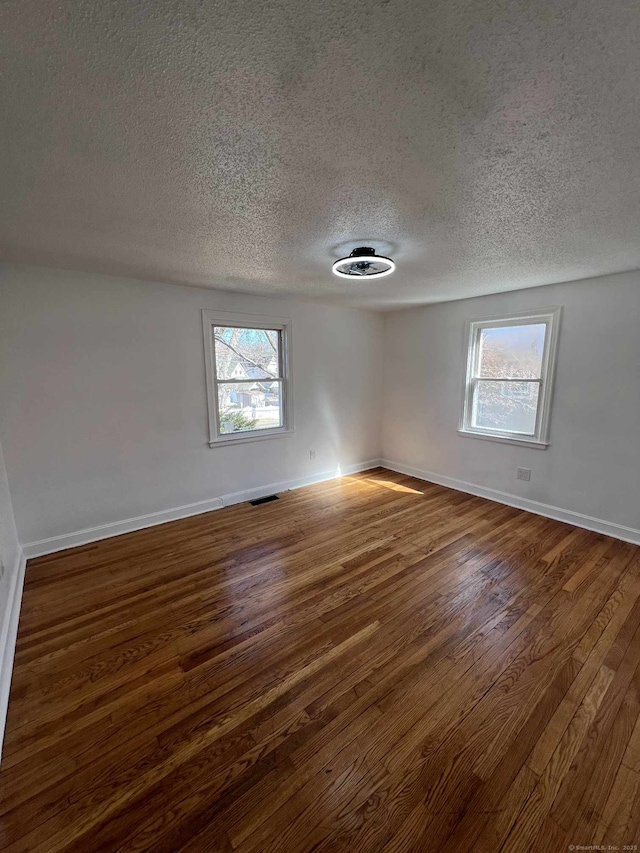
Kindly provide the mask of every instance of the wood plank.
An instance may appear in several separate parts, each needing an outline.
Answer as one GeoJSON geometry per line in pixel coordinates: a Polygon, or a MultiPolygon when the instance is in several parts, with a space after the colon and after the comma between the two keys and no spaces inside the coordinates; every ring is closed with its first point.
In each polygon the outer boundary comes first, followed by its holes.
{"type": "Polygon", "coordinates": [[[0,783],[0,847],[7,853],[101,853],[148,850],[157,853],[352,851],[371,853],[566,850],[569,844],[635,844],[640,822],[640,548],[380,468],[280,495],[280,501],[258,507],[240,505],[29,561],[0,783]]]}

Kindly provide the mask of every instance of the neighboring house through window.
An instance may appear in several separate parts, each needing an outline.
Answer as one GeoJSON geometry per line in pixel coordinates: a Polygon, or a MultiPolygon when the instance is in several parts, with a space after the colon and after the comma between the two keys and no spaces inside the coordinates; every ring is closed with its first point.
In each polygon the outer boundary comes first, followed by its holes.
{"type": "Polygon", "coordinates": [[[228,314],[204,309],[203,318],[210,432],[210,445],[286,435],[293,430],[290,372],[291,320],[244,314],[228,314]]]}

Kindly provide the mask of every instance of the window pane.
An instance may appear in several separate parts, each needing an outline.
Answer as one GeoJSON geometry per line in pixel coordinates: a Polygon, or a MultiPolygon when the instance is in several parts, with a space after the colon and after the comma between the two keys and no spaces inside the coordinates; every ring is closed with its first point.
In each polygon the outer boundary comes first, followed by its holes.
{"type": "Polygon", "coordinates": [[[221,327],[217,326],[213,329],[217,379],[236,379],[241,380],[278,378],[280,374],[279,360],[280,334],[278,330],[269,330],[245,328],[221,327]]]}
{"type": "Polygon", "coordinates": [[[535,435],[537,406],[540,385],[536,382],[502,382],[477,380],[476,385],[472,426],[481,429],[498,430],[529,435],[535,435]]]}
{"type": "Polygon", "coordinates": [[[224,384],[218,385],[219,432],[225,434],[270,429],[282,426],[281,383],[277,382],[249,382],[224,384]]]}
{"type": "Polygon", "coordinates": [[[540,378],[546,326],[543,324],[530,324],[482,329],[480,335],[480,349],[478,369],[478,377],[515,378],[540,378]]]}

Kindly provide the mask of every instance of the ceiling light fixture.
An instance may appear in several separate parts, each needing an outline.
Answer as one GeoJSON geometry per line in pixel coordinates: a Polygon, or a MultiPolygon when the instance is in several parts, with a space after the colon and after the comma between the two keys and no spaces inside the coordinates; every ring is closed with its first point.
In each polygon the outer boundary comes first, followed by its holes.
{"type": "Polygon", "coordinates": [[[387,257],[376,255],[374,249],[370,247],[360,247],[353,250],[349,257],[342,258],[334,262],[331,269],[335,275],[346,278],[361,276],[374,277],[378,278],[390,275],[396,268],[394,261],[387,257]]]}

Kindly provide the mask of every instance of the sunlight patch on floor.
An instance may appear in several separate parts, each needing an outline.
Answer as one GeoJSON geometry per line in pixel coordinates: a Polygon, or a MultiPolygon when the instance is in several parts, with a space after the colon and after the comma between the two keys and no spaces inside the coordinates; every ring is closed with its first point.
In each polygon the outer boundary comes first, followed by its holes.
{"type": "Polygon", "coordinates": [[[391,490],[400,492],[421,495],[425,494],[422,491],[404,486],[391,481],[377,479],[371,478],[367,478],[367,481],[376,485],[382,486],[391,490]]]}

